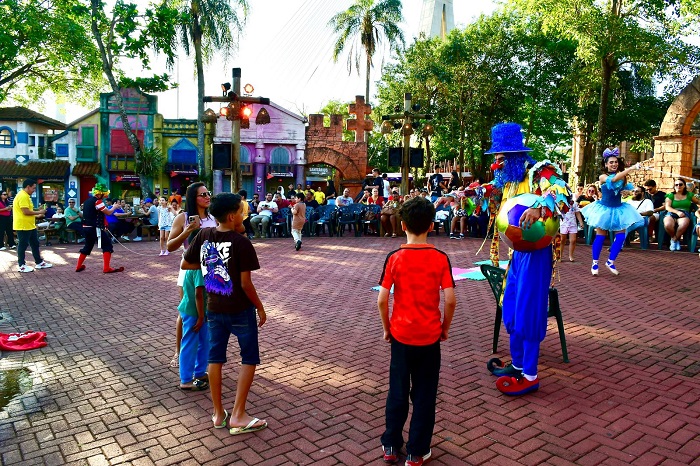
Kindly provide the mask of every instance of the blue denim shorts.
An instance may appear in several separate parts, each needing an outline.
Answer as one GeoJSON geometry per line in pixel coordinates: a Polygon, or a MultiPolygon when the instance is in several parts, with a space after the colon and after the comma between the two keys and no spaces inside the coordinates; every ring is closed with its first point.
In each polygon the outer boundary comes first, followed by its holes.
{"type": "Polygon", "coordinates": [[[230,314],[207,312],[207,319],[209,331],[210,346],[208,363],[227,363],[226,353],[230,334],[235,335],[238,340],[242,364],[249,365],[256,365],[260,364],[258,340],[258,331],[255,308],[251,307],[242,312],[235,314],[230,314]]]}

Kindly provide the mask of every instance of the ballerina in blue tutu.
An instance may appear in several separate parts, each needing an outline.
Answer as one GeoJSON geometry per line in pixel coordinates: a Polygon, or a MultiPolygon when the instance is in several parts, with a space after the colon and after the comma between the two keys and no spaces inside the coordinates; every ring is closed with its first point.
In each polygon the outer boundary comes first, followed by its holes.
{"type": "Polygon", "coordinates": [[[623,190],[632,190],[635,186],[626,183],[626,177],[631,171],[640,169],[640,163],[625,169],[624,161],[619,157],[619,148],[607,149],[603,152],[603,166],[604,174],[600,175],[599,180],[602,194],[602,198],[584,207],[580,211],[588,224],[595,227],[596,234],[592,247],[592,263],[591,272],[594,277],[598,275],[598,263],[607,231],[614,231],[615,235],[606,266],[614,275],[620,275],[614,263],[623,246],[627,228],[637,222],[642,221],[642,217],[632,205],[622,201],[621,194],[623,190]]]}

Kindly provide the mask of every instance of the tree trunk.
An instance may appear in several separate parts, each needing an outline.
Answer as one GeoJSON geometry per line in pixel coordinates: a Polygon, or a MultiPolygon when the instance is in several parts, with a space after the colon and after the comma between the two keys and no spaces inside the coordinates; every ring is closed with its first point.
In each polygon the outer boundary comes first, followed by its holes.
{"type": "Polygon", "coordinates": [[[194,44],[198,90],[197,95],[197,162],[200,181],[206,179],[206,171],[204,155],[205,150],[204,143],[205,136],[204,118],[204,108],[203,101],[205,89],[202,50],[202,34],[198,19],[195,15],[194,22],[194,44]]]}
{"type": "Polygon", "coordinates": [[[608,55],[601,60],[601,93],[598,119],[596,144],[594,158],[604,151],[607,133],[607,118],[609,102],[610,83],[614,66],[614,58],[610,55],[608,55]]]}
{"type": "Polygon", "coordinates": [[[366,74],[366,84],[365,99],[365,103],[368,104],[370,103],[370,75],[371,61],[372,57],[366,52],[367,53],[366,74]]]}
{"type": "MultiPolygon", "coordinates": [[[[98,12],[101,7],[100,0],[91,0],[91,29],[99,50],[101,58],[103,71],[111,86],[123,125],[124,132],[130,144],[134,150],[135,159],[139,159],[141,155],[141,146],[136,136],[133,132],[130,125],[119,86],[115,79],[112,67],[112,58],[105,47],[99,29],[97,21],[98,16],[98,12]]],[[[144,176],[139,174],[142,196],[145,198],[152,195],[149,180],[144,176]]]]}
{"type": "Polygon", "coordinates": [[[459,115],[459,152],[458,161],[460,177],[461,179],[461,173],[463,170],[464,165],[465,149],[465,123],[464,118],[463,107],[461,104],[458,111],[459,115]]]}

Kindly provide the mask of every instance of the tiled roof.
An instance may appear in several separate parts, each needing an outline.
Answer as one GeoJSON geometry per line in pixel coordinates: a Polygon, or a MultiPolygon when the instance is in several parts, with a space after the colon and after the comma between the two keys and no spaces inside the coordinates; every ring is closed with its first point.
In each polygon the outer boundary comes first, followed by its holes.
{"type": "Polygon", "coordinates": [[[17,178],[21,177],[26,178],[62,180],[68,176],[70,168],[70,162],[61,160],[32,160],[25,164],[19,164],[14,160],[0,159],[0,176],[7,178],[17,178]]]}
{"type": "Polygon", "coordinates": [[[4,107],[0,109],[0,121],[25,121],[38,123],[53,129],[66,129],[66,124],[24,107],[4,107]]]}
{"type": "Polygon", "coordinates": [[[72,175],[77,176],[92,176],[96,174],[101,174],[101,164],[97,163],[80,162],[74,166],[72,171],[72,175]]]}

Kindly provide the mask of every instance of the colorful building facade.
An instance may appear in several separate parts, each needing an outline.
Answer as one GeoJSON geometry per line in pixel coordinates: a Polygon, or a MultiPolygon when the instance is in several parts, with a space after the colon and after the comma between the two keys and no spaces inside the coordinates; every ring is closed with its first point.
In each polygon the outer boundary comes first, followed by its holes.
{"type": "Polygon", "coordinates": [[[54,148],[55,156],[51,150],[50,142],[55,133],[66,128],[66,124],[24,107],[0,107],[0,184],[2,189],[17,192],[26,178],[37,180],[38,188],[33,197],[35,204],[46,202],[57,202],[62,199],[67,188],[67,177],[70,167],[64,147],[54,148]]]}
{"type": "MultiPolygon", "coordinates": [[[[242,185],[252,199],[252,193],[261,194],[274,191],[281,185],[285,190],[289,184],[305,183],[305,150],[306,146],[305,131],[306,119],[271,102],[270,105],[252,104],[252,114],[249,121],[249,127],[241,129],[241,145],[240,160],[242,175],[242,185]],[[270,123],[263,125],[256,124],[255,117],[264,106],[270,116],[270,123]]],[[[214,163],[214,168],[224,168],[223,191],[230,191],[230,171],[224,167],[230,167],[232,123],[223,117],[218,117],[214,137],[214,157],[224,161],[220,164],[214,163]]]]}

